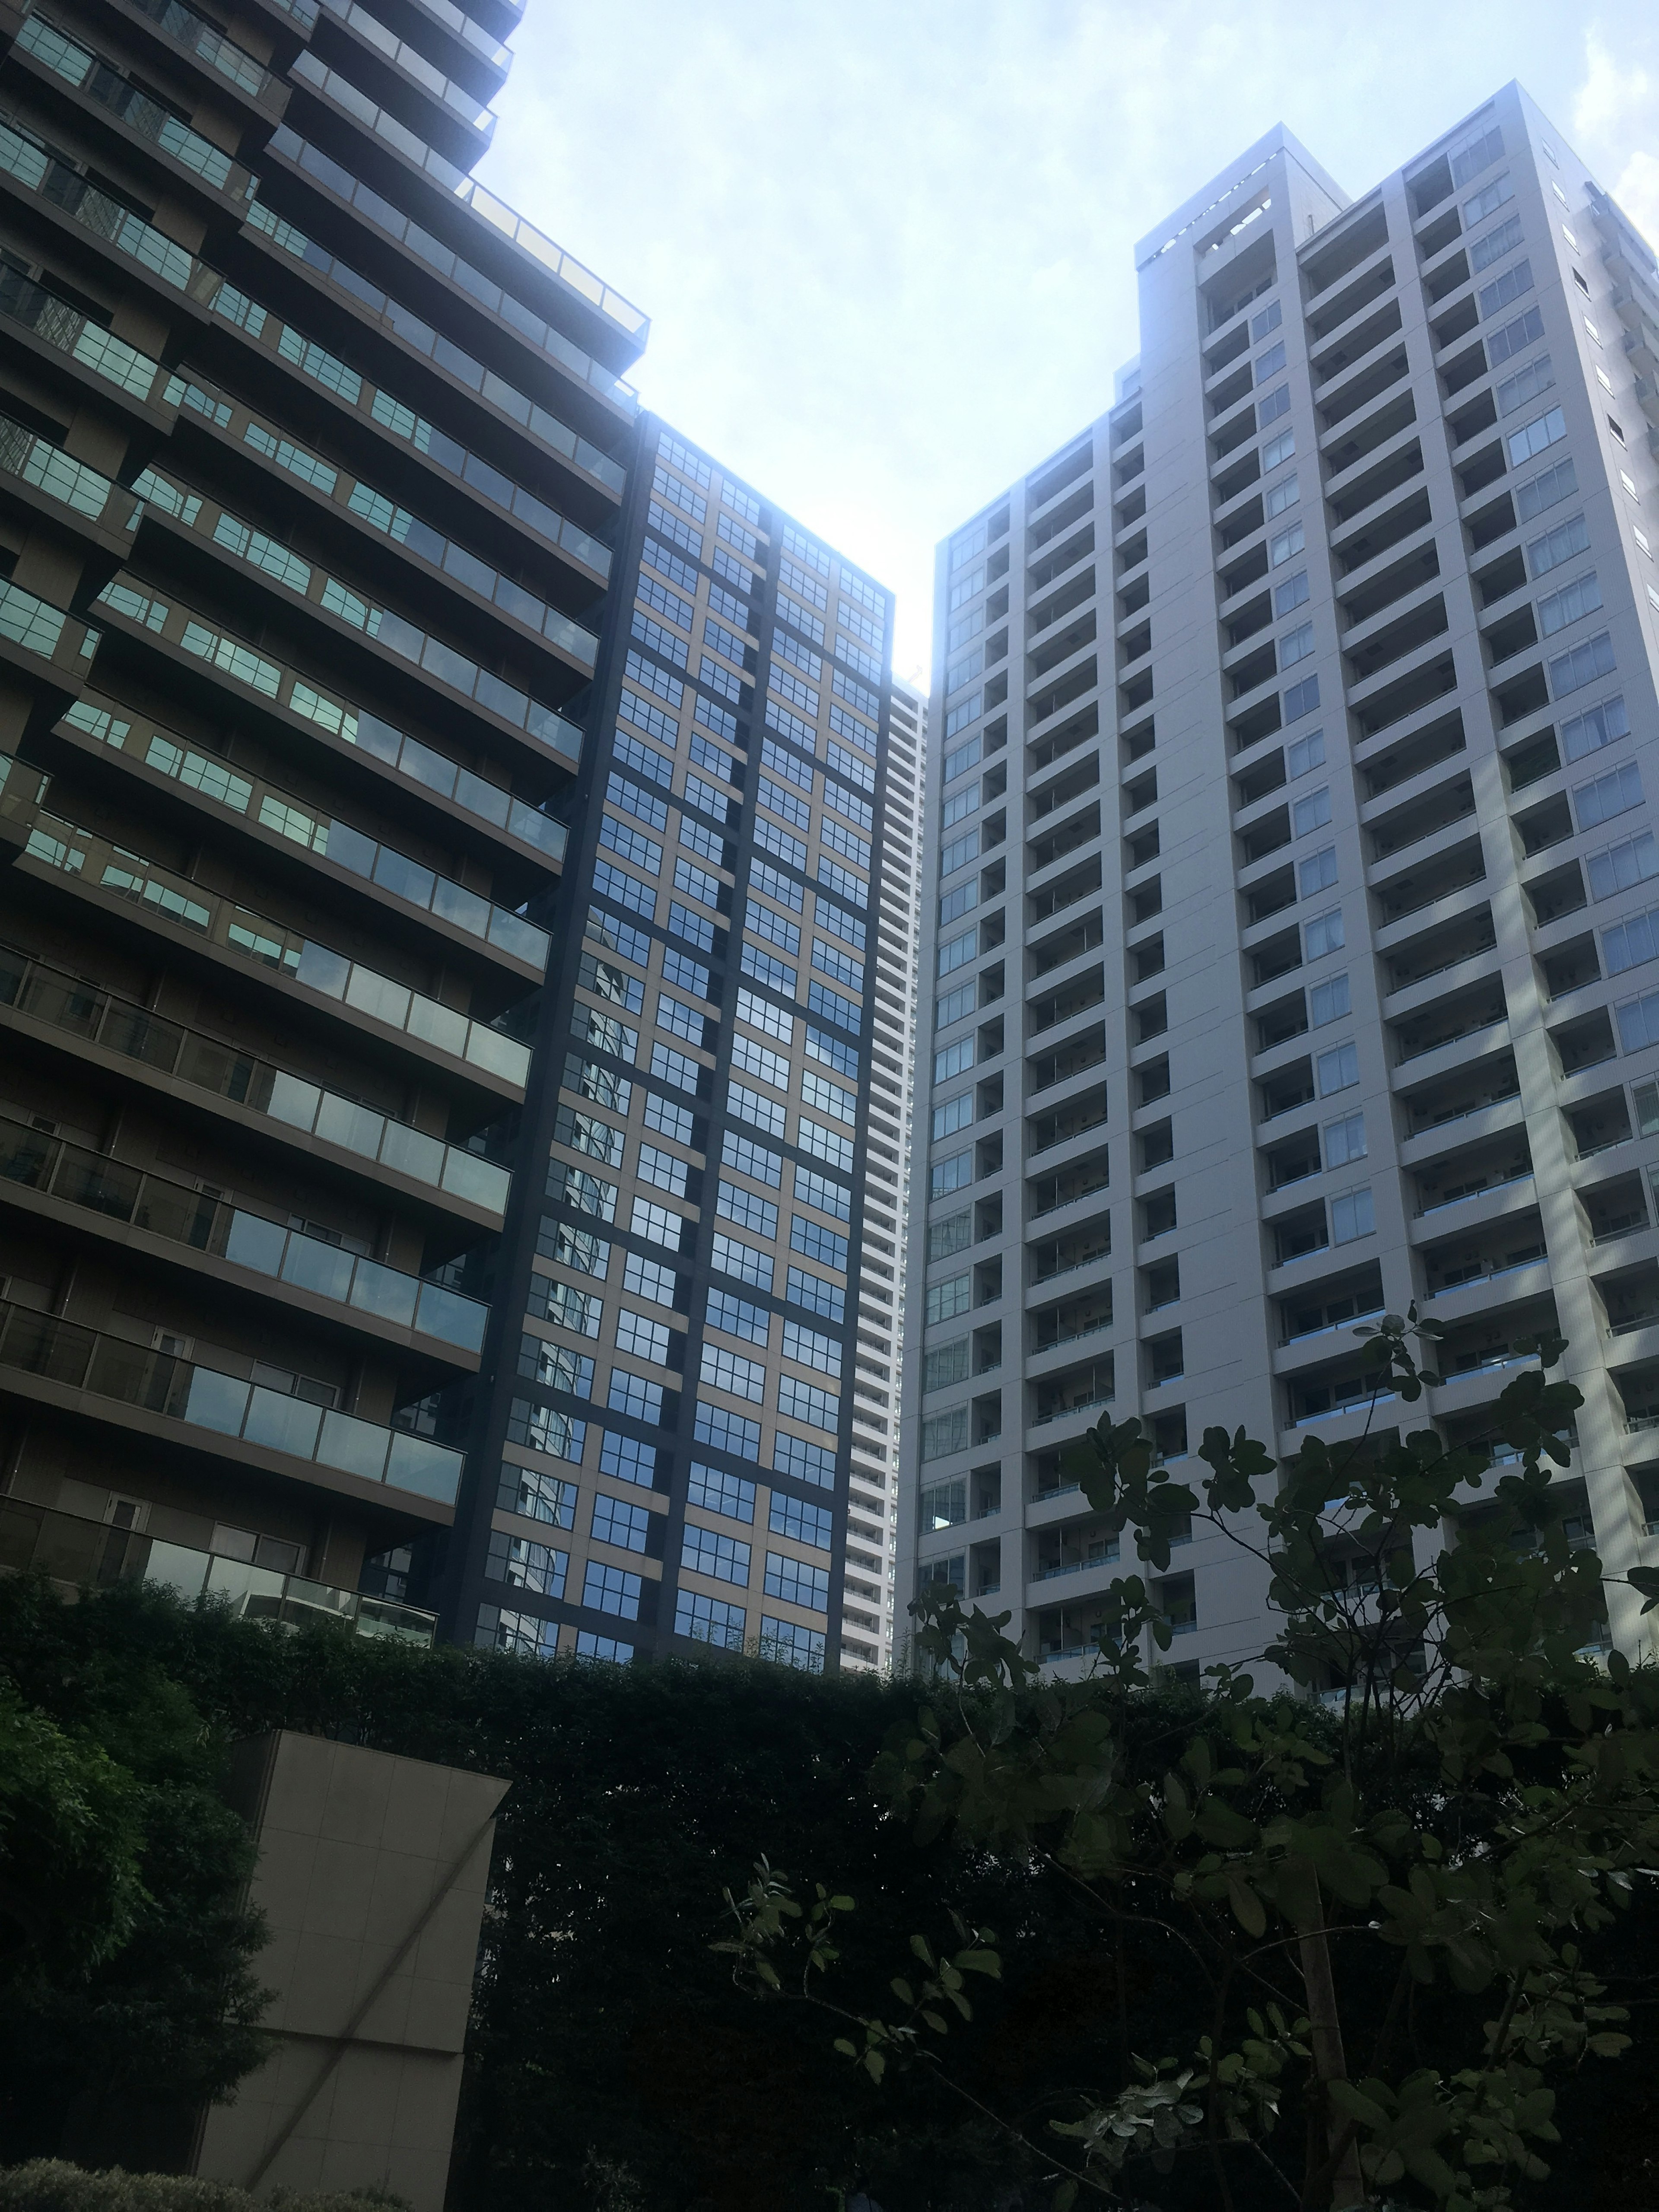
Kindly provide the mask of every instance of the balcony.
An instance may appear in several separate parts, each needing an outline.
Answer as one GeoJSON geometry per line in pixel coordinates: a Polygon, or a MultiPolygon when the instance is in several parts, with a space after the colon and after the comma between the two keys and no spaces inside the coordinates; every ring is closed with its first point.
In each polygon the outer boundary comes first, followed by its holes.
{"type": "Polygon", "coordinates": [[[282,1137],[296,1133],[413,1182],[435,1200],[441,1193],[500,1222],[511,1186],[507,1171],[491,1162],[234,1048],[0,945],[0,1006],[82,1046],[136,1065],[147,1079],[185,1085],[246,1115],[264,1117],[282,1137]]]}
{"type": "MultiPolygon", "coordinates": [[[[388,1428],[211,1368],[22,1307],[0,1301],[0,1384],[75,1410],[97,1413],[101,1407],[82,1404],[86,1398],[130,1409],[143,1432],[203,1451],[216,1449],[211,1439],[233,1440],[243,1448],[233,1456],[309,1482],[318,1469],[399,1494],[385,1503],[408,1512],[416,1498],[453,1507],[464,1468],[464,1455],[400,1429],[388,1428]]],[[[423,1519],[447,1518],[415,1508],[423,1519]]]]}
{"type": "Polygon", "coordinates": [[[1044,1380],[1034,1386],[1033,1410],[1030,1425],[1037,1428],[1112,1404],[1115,1392],[1115,1364],[1109,1354],[1084,1366],[1044,1380]]]}
{"type": "Polygon", "coordinates": [[[54,152],[46,143],[15,123],[0,121],[0,173],[21,193],[29,195],[36,209],[52,209],[53,222],[73,226],[119,258],[119,275],[152,284],[171,307],[188,299],[203,313],[223,280],[186,248],[94,184],[74,163],[54,152]]]}
{"type": "Polygon", "coordinates": [[[534,924],[330,816],[319,813],[276,786],[236,771],[220,757],[197,751],[180,738],[150,724],[147,743],[141,728],[135,744],[132,723],[84,700],[70,707],[63,720],[102,744],[123,763],[173,787],[191,807],[216,807],[235,819],[266,858],[288,859],[291,846],[324,863],[331,876],[337,870],[437,924],[438,957],[471,949],[453,944],[455,932],[504,956],[528,981],[539,981],[545,970],[551,938],[534,924]]]}
{"type": "MultiPolygon", "coordinates": [[[[628,415],[637,412],[639,401],[632,387],[478,269],[416,225],[331,158],[283,123],[271,135],[269,152],[287,160],[434,270],[452,287],[446,297],[488,316],[490,327],[527,346],[628,415]]],[[[404,337],[408,311],[299,230],[255,201],[248,218],[264,229],[277,249],[292,255],[351,302],[359,313],[366,309],[404,337]]]]}
{"type": "Polygon", "coordinates": [[[98,646],[100,634],[38,596],[11,582],[0,583],[0,663],[9,661],[35,680],[33,690],[43,676],[47,678],[46,688],[68,700],[79,691],[98,646]]]}
{"type": "Polygon", "coordinates": [[[159,362],[131,346],[64,299],[7,264],[0,265],[0,315],[9,325],[14,343],[25,332],[24,352],[48,349],[77,373],[70,382],[87,385],[101,398],[139,413],[152,429],[172,425],[170,409],[164,416],[159,386],[166,374],[159,362]]]}
{"type": "Polygon", "coordinates": [[[242,1271],[240,1276],[210,1270],[220,1282],[258,1278],[308,1295],[371,1326],[376,1335],[421,1336],[467,1355],[481,1352],[488,1306],[271,1218],[40,1132],[0,1112],[0,1198],[20,1191],[94,1215],[106,1235],[115,1224],[242,1271]]]}
{"type": "Polygon", "coordinates": [[[288,1627],[333,1625],[355,1634],[429,1646],[435,1638],[436,1615],[410,1606],[346,1591],[224,1556],[171,1543],[14,1498],[0,1498],[0,1571],[37,1571],[81,1588],[100,1588],[126,1580],[170,1588],[188,1601],[205,1596],[226,1601],[232,1614],[288,1627]]]}
{"type": "Polygon", "coordinates": [[[171,43],[223,84],[231,87],[246,100],[270,107],[280,95],[280,88],[269,73],[251,53],[228,39],[221,30],[178,0],[128,0],[134,11],[152,21],[171,43]]]}
{"type": "Polygon", "coordinates": [[[267,970],[318,998],[357,1013],[416,1046],[456,1061],[486,1082],[521,1091],[528,1079],[528,1048],[485,1024],[230,902],[51,815],[41,813],[24,849],[23,860],[63,878],[77,890],[99,891],[139,908],[149,921],[195,934],[230,958],[267,970]]]}
{"type": "Polygon", "coordinates": [[[125,533],[131,526],[137,503],[133,494],[7,415],[0,414],[0,471],[19,488],[17,496],[32,508],[77,532],[92,558],[82,566],[82,586],[88,570],[96,568],[99,581],[107,577],[124,557],[125,533]]]}

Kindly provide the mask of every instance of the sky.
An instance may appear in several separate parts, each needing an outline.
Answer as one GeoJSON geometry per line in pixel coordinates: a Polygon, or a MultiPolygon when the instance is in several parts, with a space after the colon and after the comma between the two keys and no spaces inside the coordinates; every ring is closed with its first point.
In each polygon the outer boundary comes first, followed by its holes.
{"type": "Polygon", "coordinates": [[[1659,9],[1632,0],[1588,13],[1557,0],[1374,0],[1365,8],[1318,0],[530,0],[482,179],[652,317],[650,343],[632,376],[647,405],[898,593],[895,674],[922,677],[928,667],[933,548],[939,538],[1111,404],[1113,371],[1138,351],[1132,244],[1279,120],[1355,198],[1516,77],[1651,240],[1659,241],[1659,9]]]}

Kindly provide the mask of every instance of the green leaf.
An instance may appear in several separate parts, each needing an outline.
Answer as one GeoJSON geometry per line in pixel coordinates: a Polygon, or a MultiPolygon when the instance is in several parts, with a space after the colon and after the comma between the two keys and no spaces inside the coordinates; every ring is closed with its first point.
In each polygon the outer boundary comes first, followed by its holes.
{"type": "Polygon", "coordinates": [[[1326,2082],[1327,2095],[1345,2116],[1379,2133],[1389,2128],[1389,2116],[1382,2107],[1350,2081],[1338,2078],[1326,2082]]]}
{"type": "Polygon", "coordinates": [[[1248,1935],[1258,1939],[1265,1934],[1267,1924],[1266,1910],[1260,1897],[1238,1873],[1229,1868],[1225,1876],[1230,1903],[1236,1919],[1248,1935]]]}

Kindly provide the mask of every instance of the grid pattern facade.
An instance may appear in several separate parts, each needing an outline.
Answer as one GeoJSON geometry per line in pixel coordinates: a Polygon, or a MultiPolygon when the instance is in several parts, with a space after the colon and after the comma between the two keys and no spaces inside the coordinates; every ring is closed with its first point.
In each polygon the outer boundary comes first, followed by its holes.
{"type": "MultiPolygon", "coordinates": [[[[928,1164],[915,1212],[927,1273],[921,1354],[908,1378],[903,1588],[928,1577],[1000,1596],[1035,1655],[1082,1664],[1110,1580],[1138,1562],[1065,1482],[1059,1450],[1108,1411],[1143,1419],[1170,1460],[1212,1423],[1243,1424],[1288,1455],[1307,1437],[1352,1437],[1367,1420],[1353,1327],[1412,1303],[1445,1326],[1438,1385],[1416,1410],[1379,1407],[1372,1428],[1433,1423],[1449,1440],[1483,1440],[1520,1342],[1559,1329],[1583,1404],[1562,1485],[1613,1571],[1644,1559],[1659,1503],[1659,1232],[1654,1224],[1659,1018],[1652,800],[1658,795],[1659,279],[1652,251],[1515,86],[1355,204],[1281,131],[1253,148],[1139,248],[1143,349],[1109,413],[940,549],[925,970],[933,993],[928,1164]]],[[[1201,1531],[1176,1552],[1161,1588],[1181,1671],[1257,1652],[1268,1634],[1264,1580],[1201,1531]]],[[[1607,1633],[1634,1653],[1641,1633],[1616,1593],[1607,1633]]]]}
{"type": "MultiPolygon", "coordinates": [[[[902,1168],[902,1103],[876,1019],[876,922],[884,903],[890,595],[665,425],[646,419],[587,725],[589,754],[538,1036],[535,1088],[517,1153],[520,1203],[503,1274],[494,1390],[481,1394],[472,1480],[450,1560],[447,1621],[458,1638],[502,1648],[627,1658],[645,1651],[748,1650],[806,1669],[879,1657],[879,1578],[846,1558],[861,1306],[873,1270],[884,1316],[898,1294],[896,1206],[875,1219],[865,1170],[878,1152],[902,1168]]],[[[890,1496],[889,1468],[860,1438],[858,1506],[890,1496]]]]}
{"type": "Polygon", "coordinates": [[[511,1210],[508,1140],[530,1079],[530,1017],[542,980],[638,405],[620,375],[644,343],[644,318],[467,178],[489,139],[515,8],[430,10],[251,0],[211,22],[179,0],[96,8],[65,0],[9,14],[0,66],[0,1378],[4,1557],[76,1580],[143,1573],[279,1618],[323,1616],[427,1638],[433,1616],[401,1602],[409,1547],[452,1521],[463,1458],[441,1414],[483,1364],[494,1257],[511,1210]]]}

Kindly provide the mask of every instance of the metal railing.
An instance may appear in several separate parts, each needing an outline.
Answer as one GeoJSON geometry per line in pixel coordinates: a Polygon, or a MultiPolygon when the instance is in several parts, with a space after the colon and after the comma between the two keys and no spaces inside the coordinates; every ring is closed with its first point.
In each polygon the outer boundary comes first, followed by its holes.
{"type": "Polygon", "coordinates": [[[163,371],[160,362],[128,344],[65,301],[4,262],[0,262],[0,313],[33,333],[44,343],[141,402],[149,400],[163,371]]]}
{"type": "Polygon", "coordinates": [[[272,1218],[41,1132],[0,1114],[0,1184],[10,1183],[272,1279],[373,1318],[475,1352],[481,1349],[489,1307],[483,1304],[272,1218]]]}
{"type": "Polygon", "coordinates": [[[250,53],[227,38],[223,33],[177,0],[132,0],[132,4],[172,37],[252,97],[259,99],[272,82],[270,74],[250,53]]]}
{"type": "Polygon", "coordinates": [[[465,1455],[403,1430],[388,1428],[166,1352],[157,1352],[33,1310],[0,1302],[0,1370],[29,1375],[97,1399],[106,1399],[216,1435],[235,1438],[326,1468],[453,1505],[458,1492],[465,1455]]]}
{"type": "Polygon", "coordinates": [[[92,1589],[132,1579],[173,1589],[185,1598],[222,1598],[236,1615],[289,1627],[317,1624],[337,1626],[358,1635],[387,1637],[425,1646],[434,1641],[437,1615],[416,1607],[349,1591],[125,1528],[118,1528],[19,1499],[0,1498],[0,1571],[43,1572],[56,1580],[92,1589]]]}
{"type": "Polygon", "coordinates": [[[506,1169],[197,1030],[186,1028],[8,947],[0,946],[0,1005],[258,1114],[498,1214],[505,1210],[511,1182],[506,1169]]]}
{"type": "Polygon", "coordinates": [[[19,50],[28,53],[66,82],[112,112],[140,136],[233,199],[246,199],[254,186],[252,174],[90,50],[69,39],[62,30],[40,15],[27,15],[15,42],[19,50]]]}
{"type": "Polygon", "coordinates": [[[100,188],[31,134],[10,122],[0,121],[0,169],[145,269],[173,290],[203,301],[210,300],[222,280],[184,246],[100,188]]]}

